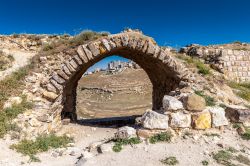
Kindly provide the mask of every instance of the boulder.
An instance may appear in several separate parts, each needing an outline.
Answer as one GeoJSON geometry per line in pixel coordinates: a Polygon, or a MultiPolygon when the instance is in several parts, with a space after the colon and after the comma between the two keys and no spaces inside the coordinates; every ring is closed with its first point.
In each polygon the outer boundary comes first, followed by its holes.
{"type": "Polygon", "coordinates": [[[169,119],[168,115],[161,114],[151,110],[147,110],[144,114],[141,119],[142,125],[144,128],[151,129],[167,129],[168,127],[168,123],[169,119]]]}
{"type": "Polygon", "coordinates": [[[136,137],[136,130],[133,128],[128,126],[124,126],[124,127],[119,128],[117,132],[115,134],[115,138],[124,139],[135,137],[136,137]]]}
{"type": "Polygon", "coordinates": [[[229,124],[227,119],[225,115],[225,110],[223,108],[219,107],[209,107],[205,109],[205,110],[210,112],[212,116],[212,123],[213,127],[215,127],[224,126],[229,124]]]}
{"type": "Polygon", "coordinates": [[[190,111],[199,112],[203,111],[206,107],[206,102],[204,98],[200,96],[193,93],[193,94],[190,95],[186,97],[185,101],[185,105],[186,109],[190,111]]]}
{"type": "Polygon", "coordinates": [[[181,101],[180,101],[174,97],[166,95],[165,95],[162,102],[163,104],[164,111],[174,111],[183,109],[183,105],[181,101]]]}
{"type": "Polygon", "coordinates": [[[204,111],[202,112],[196,113],[192,115],[192,119],[193,127],[196,129],[206,129],[211,128],[211,115],[208,111],[204,111]]]}
{"type": "Polygon", "coordinates": [[[191,116],[190,114],[186,114],[182,112],[178,112],[176,113],[171,113],[171,119],[170,126],[174,128],[186,128],[191,126],[191,116]]]}
{"type": "Polygon", "coordinates": [[[239,122],[247,125],[247,127],[250,123],[250,109],[244,108],[237,106],[232,105],[234,106],[229,106],[225,109],[226,115],[227,118],[229,119],[233,122],[239,122]]]}
{"type": "Polygon", "coordinates": [[[7,101],[7,103],[6,101],[3,107],[4,109],[12,107],[12,105],[16,104],[20,104],[22,102],[22,98],[20,97],[10,97],[7,101]]]}

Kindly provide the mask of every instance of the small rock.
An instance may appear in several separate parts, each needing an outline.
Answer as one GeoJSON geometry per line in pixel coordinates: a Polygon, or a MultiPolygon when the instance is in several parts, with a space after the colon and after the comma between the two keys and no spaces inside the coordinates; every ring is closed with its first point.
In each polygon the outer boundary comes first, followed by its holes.
{"type": "Polygon", "coordinates": [[[144,128],[151,129],[167,129],[169,127],[168,124],[169,119],[168,115],[161,114],[151,110],[147,110],[144,114],[141,119],[142,121],[142,125],[144,128]]]}
{"type": "Polygon", "coordinates": [[[99,148],[101,153],[103,153],[112,152],[113,150],[114,143],[112,142],[108,143],[106,143],[101,145],[99,148]]]}
{"type": "Polygon", "coordinates": [[[115,134],[115,138],[124,139],[134,137],[136,137],[136,130],[133,128],[128,126],[124,126],[124,127],[119,128],[117,132],[115,134]]]}
{"type": "Polygon", "coordinates": [[[209,107],[205,109],[205,110],[210,112],[212,116],[212,124],[214,127],[218,127],[228,125],[229,123],[226,117],[225,116],[225,112],[223,108],[219,107],[209,107]]]}
{"type": "Polygon", "coordinates": [[[45,114],[44,115],[38,116],[36,119],[41,122],[47,122],[49,118],[49,116],[45,114]]]}
{"type": "Polygon", "coordinates": [[[80,154],[80,149],[76,147],[69,147],[66,152],[68,154],[72,156],[74,156],[78,154],[79,152],[80,154]]]}
{"type": "Polygon", "coordinates": [[[238,106],[229,106],[225,109],[226,115],[226,117],[232,121],[232,122],[236,122],[245,123],[245,124],[250,123],[250,109],[245,109],[238,106]]]}
{"type": "Polygon", "coordinates": [[[241,124],[239,128],[237,128],[237,131],[239,135],[244,135],[242,134],[246,133],[246,131],[245,126],[244,128],[241,124]]]}
{"type": "Polygon", "coordinates": [[[57,157],[60,155],[56,152],[54,150],[51,154],[51,156],[56,158],[57,157]]]}
{"type": "Polygon", "coordinates": [[[54,101],[58,96],[58,95],[52,92],[44,91],[43,93],[43,97],[50,101],[54,101]]]}
{"type": "Polygon", "coordinates": [[[162,102],[163,104],[164,111],[174,111],[183,109],[183,105],[181,101],[180,101],[174,97],[166,95],[165,95],[162,102]]]}
{"type": "Polygon", "coordinates": [[[171,113],[171,119],[170,126],[176,128],[186,128],[191,126],[191,115],[189,114],[185,114],[181,112],[176,112],[178,113],[171,113]]]}
{"type": "Polygon", "coordinates": [[[190,111],[199,112],[203,111],[204,110],[206,106],[206,102],[204,98],[200,96],[195,94],[195,93],[192,94],[186,97],[185,102],[184,101],[186,109],[190,111]]]}
{"type": "Polygon", "coordinates": [[[211,116],[209,112],[205,111],[202,111],[204,112],[194,114],[193,113],[192,118],[195,130],[196,129],[206,129],[211,128],[211,116]]]}

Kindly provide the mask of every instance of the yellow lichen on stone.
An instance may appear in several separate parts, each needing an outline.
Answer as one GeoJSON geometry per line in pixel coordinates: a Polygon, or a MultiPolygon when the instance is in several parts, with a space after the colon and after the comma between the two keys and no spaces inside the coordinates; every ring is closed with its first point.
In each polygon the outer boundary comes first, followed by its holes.
{"type": "Polygon", "coordinates": [[[197,129],[206,129],[211,128],[211,114],[208,112],[203,112],[193,115],[193,120],[194,128],[197,129]]]}

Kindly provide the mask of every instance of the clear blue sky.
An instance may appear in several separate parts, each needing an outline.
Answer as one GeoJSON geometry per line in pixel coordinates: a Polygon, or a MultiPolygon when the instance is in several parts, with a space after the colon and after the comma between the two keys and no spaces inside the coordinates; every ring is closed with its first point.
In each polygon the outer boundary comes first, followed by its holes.
{"type": "Polygon", "coordinates": [[[203,45],[221,43],[226,43],[238,40],[245,42],[250,42],[250,0],[136,0],[125,0],[121,1],[117,0],[29,0],[1,0],[0,21],[0,34],[23,33],[64,33],[75,34],[85,29],[91,29],[97,31],[107,31],[114,33],[120,32],[124,27],[139,28],[146,34],[151,36],[161,45],[168,45],[176,47],[180,47],[192,43],[198,43],[203,45]]]}

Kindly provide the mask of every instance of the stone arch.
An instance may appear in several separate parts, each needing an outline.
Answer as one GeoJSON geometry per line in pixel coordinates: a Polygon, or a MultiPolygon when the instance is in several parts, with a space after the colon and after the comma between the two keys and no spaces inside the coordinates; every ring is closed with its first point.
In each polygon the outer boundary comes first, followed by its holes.
{"type": "Polygon", "coordinates": [[[76,91],[78,81],[87,70],[92,65],[106,57],[114,55],[118,55],[132,60],[138,64],[144,69],[152,83],[153,87],[152,102],[154,111],[160,109],[162,105],[162,99],[164,95],[174,90],[180,86],[180,82],[190,82],[190,72],[179,62],[173,57],[166,52],[163,48],[159,47],[153,39],[138,32],[133,31],[131,32],[126,32],[105,37],[96,40],[80,46],[75,50],[75,55],[72,56],[63,63],[60,70],[54,71],[47,85],[47,90],[56,93],[58,96],[52,108],[55,112],[55,116],[61,114],[64,116],[70,115],[71,119],[75,119],[76,91]]]}

